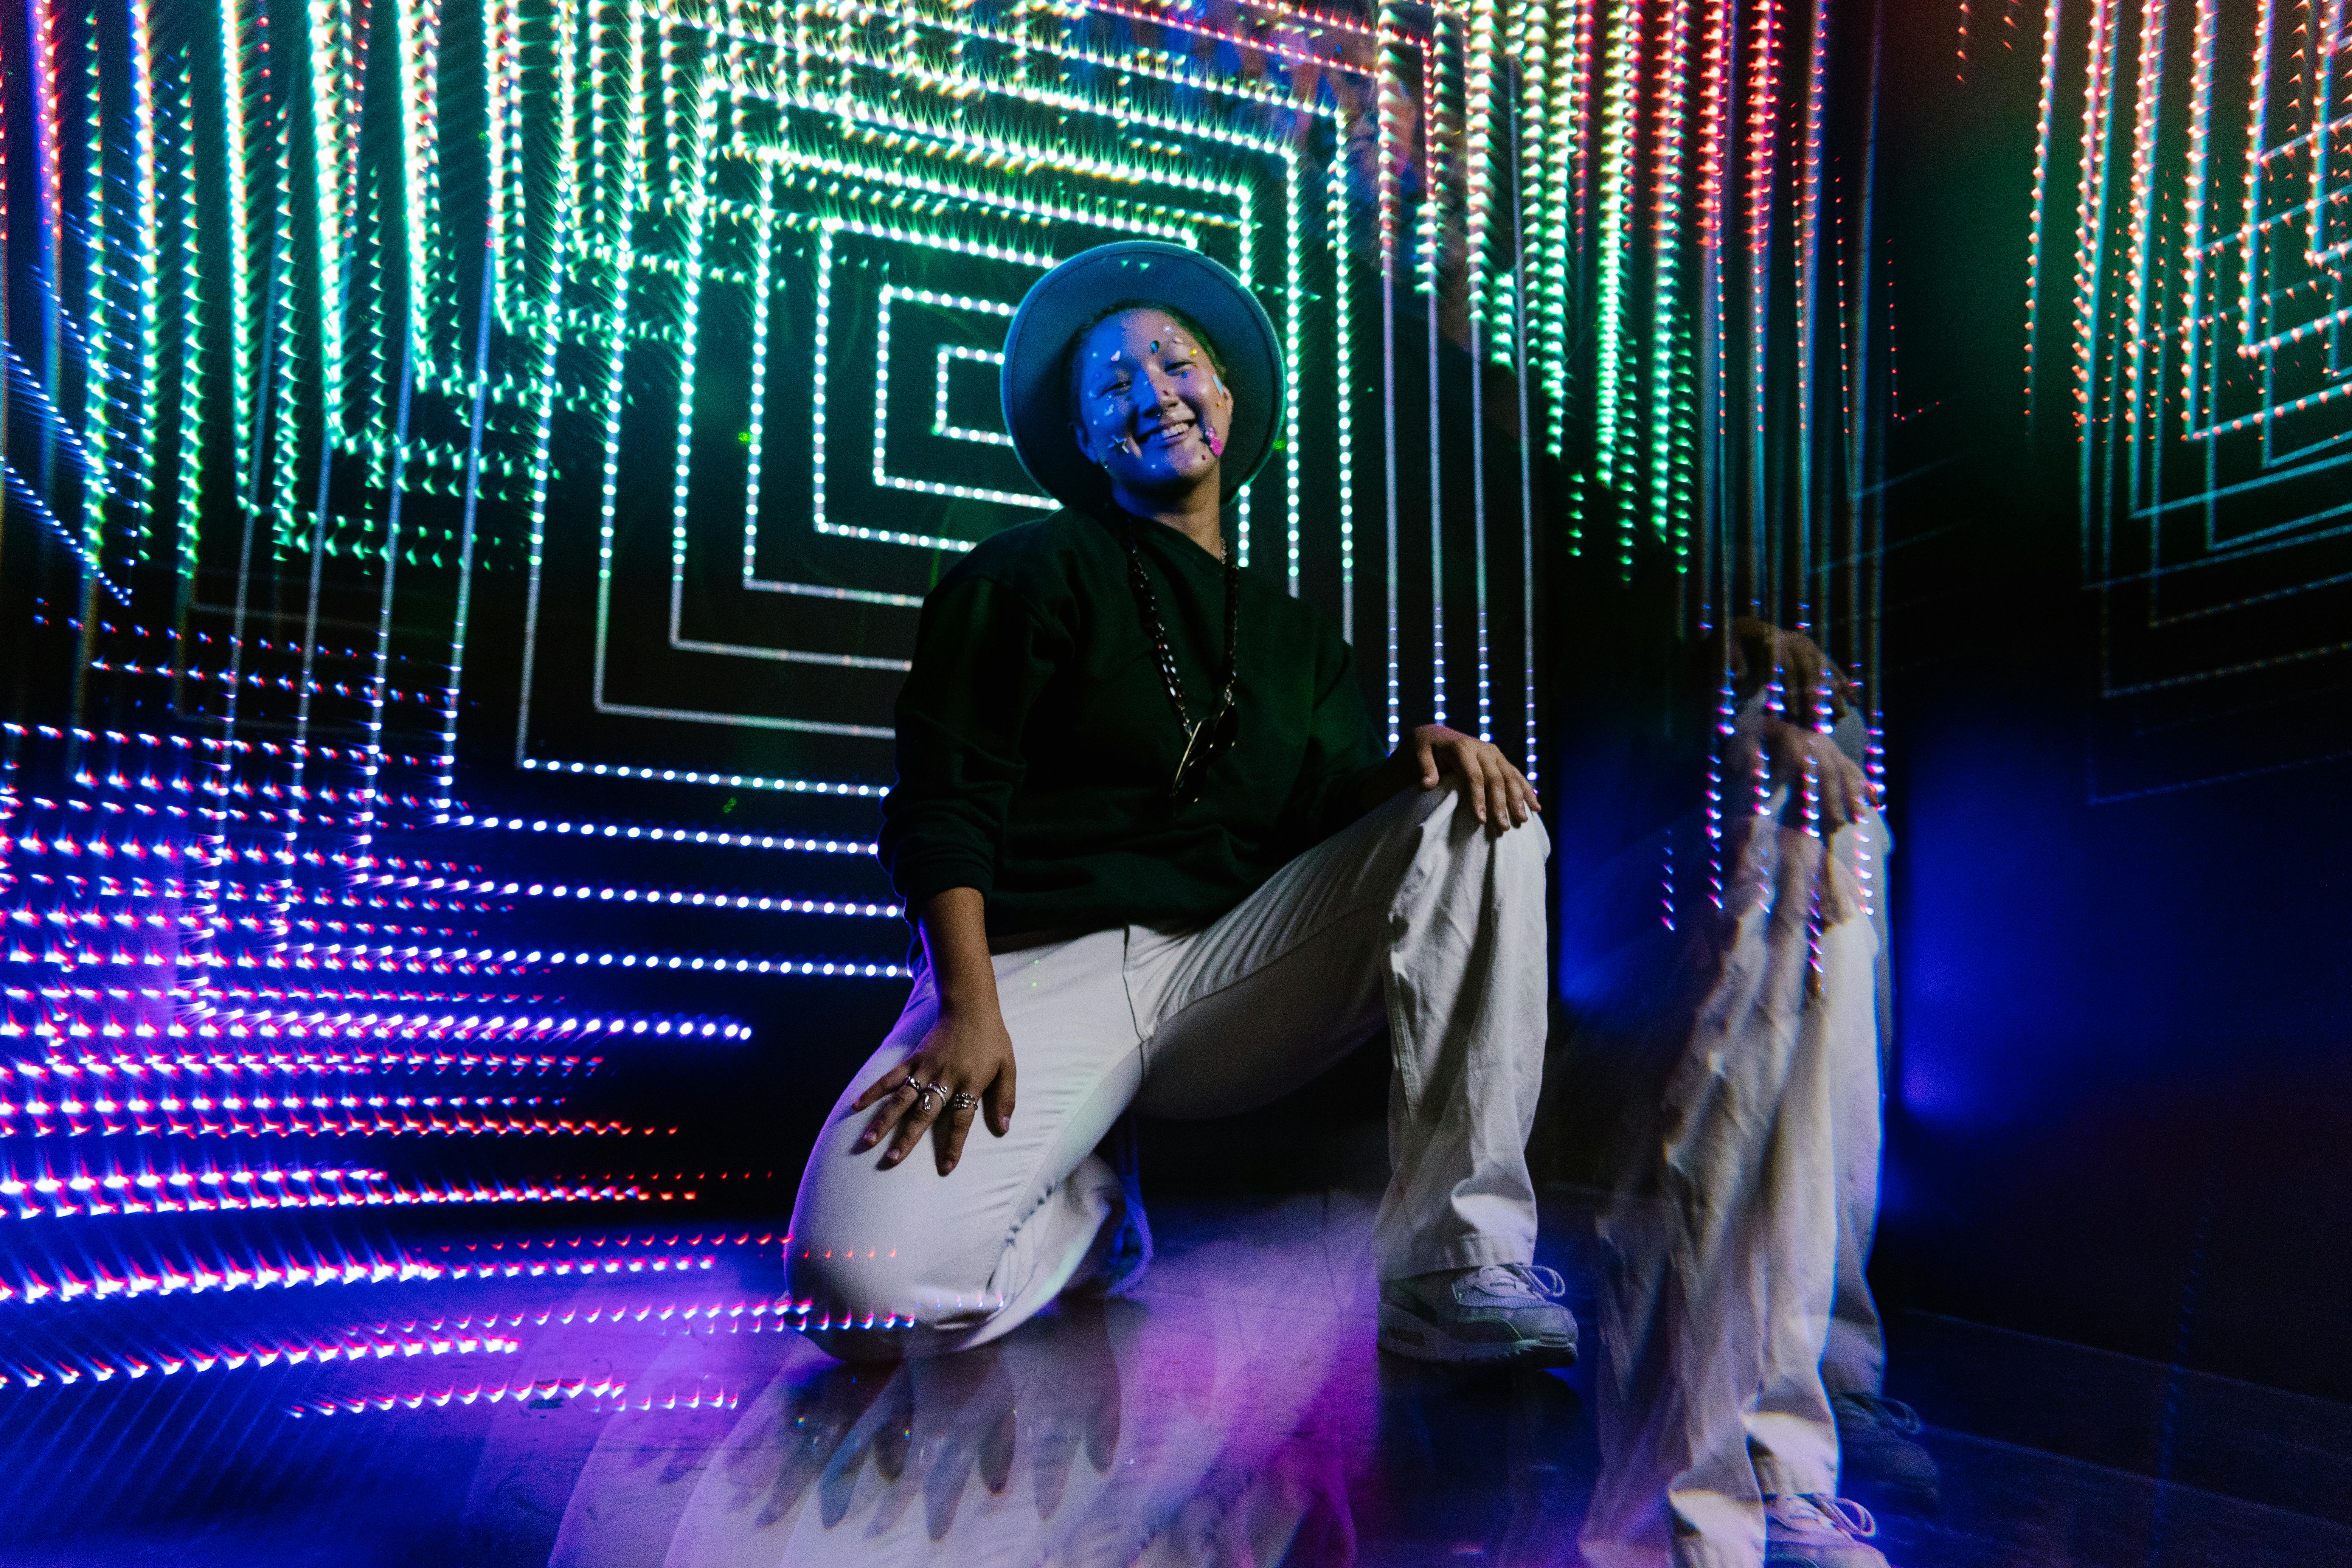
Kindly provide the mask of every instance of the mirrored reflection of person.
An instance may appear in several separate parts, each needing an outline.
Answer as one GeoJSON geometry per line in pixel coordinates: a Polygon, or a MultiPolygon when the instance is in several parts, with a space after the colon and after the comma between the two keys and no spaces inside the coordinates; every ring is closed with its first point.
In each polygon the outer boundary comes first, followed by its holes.
{"type": "Polygon", "coordinates": [[[1120,1116],[1213,1117],[1272,1101],[1387,1026],[1393,1047],[1389,1131],[1393,1173],[1374,1222],[1381,1346],[1424,1360],[1565,1363],[1576,1342],[1557,1276],[1532,1265],[1537,1210],[1523,1152],[1535,1110],[1546,1026],[1545,834],[1534,789],[1496,748],[1438,726],[1420,728],[1383,760],[1344,646],[1316,611],[1237,563],[1222,510],[1270,455],[1281,420],[1282,352],[1265,311],[1223,268],[1181,247],[1130,241],[1073,257],[1034,285],[1008,331],[1003,381],[1006,421],[1024,467],[1066,510],[990,537],[952,567],[928,598],[897,717],[898,781],[885,803],[880,853],[920,931],[916,982],[899,1022],[835,1104],[805,1170],[792,1223],[787,1277],[805,1333],[845,1360],[956,1352],[996,1340],[1073,1287],[1120,1289],[1149,1258],[1139,1203],[1097,1149],[1120,1116]]]}
{"type": "MultiPolygon", "coordinates": [[[[1706,794],[1663,831],[1634,835],[1618,854],[1584,842],[1580,874],[1563,889],[1563,988],[1576,1041],[1562,1089],[1582,1104],[1608,1107],[1603,1126],[1585,1130],[1604,1190],[1601,1405],[1603,1466],[1581,1545],[1598,1565],[1811,1563],[1822,1568],[1885,1568],[1869,1513],[1843,1497],[1841,1453],[1892,1409],[1875,1398],[1884,1358],[1876,1310],[1863,1273],[1877,1203],[1884,886],[1888,841],[1861,763],[1861,728],[1842,675],[1810,639],[1745,616],[1699,658],[1706,672],[1669,699],[1658,683],[1629,700],[1656,735],[1661,713],[1706,711],[1718,720],[1696,747],[1666,739],[1656,764],[1595,816],[1635,821],[1677,782],[1706,781],[1706,794]]],[[[1897,1442],[1933,1486],[1933,1462],[1890,1429],[1878,1434],[1897,1442]]],[[[1631,727],[1605,721],[1579,726],[1581,734],[1631,727]]]]}
{"type": "MultiPolygon", "coordinates": [[[[1326,1247],[1281,1247],[1262,1231],[1235,1227],[1163,1261],[1170,1276],[1149,1305],[1071,1294],[1018,1331],[962,1352],[883,1363],[834,1363],[807,1347],[734,1345],[736,1374],[773,1368],[768,1387],[745,1397],[731,1432],[651,1415],[608,1423],[576,1482],[550,1568],[906,1568],[911,1564],[1344,1564],[1357,1561],[1349,1466],[1366,1413],[1337,1390],[1360,1387],[1362,1350],[1331,1329],[1360,1318],[1370,1277],[1350,1289],[1335,1279],[1335,1260],[1363,1262],[1370,1232],[1353,1227],[1326,1247]],[[1245,1273],[1258,1305],[1236,1310],[1231,1283],[1245,1273]],[[1267,1354],[1268,1331],[1281,1337],[1281,1354],[1267,1354]]],[[[1503,1449],[1525,1415],[1503,1418],[1481,1454],[1503,1449]]],[[[1538,1376],[1520,1381],[1570,1405],[1565,1387],[1538,1376]]],[[[1440,1376],[1383,1380],[1435,1388],[1454,1383],[1440,1376]]]]}

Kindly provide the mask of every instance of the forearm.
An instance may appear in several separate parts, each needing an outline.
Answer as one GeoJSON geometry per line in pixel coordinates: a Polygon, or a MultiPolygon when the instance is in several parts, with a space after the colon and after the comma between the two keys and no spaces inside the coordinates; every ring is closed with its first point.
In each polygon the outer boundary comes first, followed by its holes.
{"type": "Polygon", "coordinates": [[[938,1173],[946,1176],[958,1161],[976,1108],[985,1105],[987,1124],[994,1136],[1004,1136],[1013,1110],[1016,1067],[1002,1013],[985,937],[985,897],[978,888],[950,888],[923,900],[917,915],[939,1001],[939,1013],[915,1051],[874,1080],[851,1106],[852,1112],[881,1107],[852,1150],[861,1153],[889,1135],[893,1142],[878,1164],[884,1170],[899,1163],[926,1132],[937,1133],[938,1173]]]}
{"type": "Polygon", "coordinates": [[[951,1011],[984,1006],[992,1010],[998,1005],[994,973],[987,942],[984,897],[977,888],[961,887],[945,889],[924,901],[919,912],[919,924],[938,994],[944,1007],[951,1011]]]}

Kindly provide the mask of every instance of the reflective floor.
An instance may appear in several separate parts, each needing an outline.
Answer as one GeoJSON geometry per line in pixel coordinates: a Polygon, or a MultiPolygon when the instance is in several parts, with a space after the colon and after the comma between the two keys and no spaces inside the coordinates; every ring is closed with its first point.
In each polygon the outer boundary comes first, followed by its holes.
{"type": "MultiPolygon", "coordinates": [[[[463,1318],[433,1314],[437,1282],[419,1281],[414,1315],[353,1324],[345,1338],[278,1329],[265,1291],[154,1318],[156,1342],[212,1344],[213,1363],[16,1390],[0,1445],[0,1563],[504,1563],[615,1568],[698,1565],[1569,1563],[1599,1463],[1587,1371],[1464,1377],[1384,1360],[1373,1352],[1368,1199],[1331,1194],[1160,1205],[1160,1261],[1136,1300],[1066,1306],[984,1352],[904,1370],[851,1371],[773,1325],[773,1247],[754,1232],[656,1238],[641,1258],[686,1258],[686,1267],[570,1276],[518,1270],[487,1314],[478,1285],[463,1318]]],[[[1940,1320],[1898,1324],[1891,1392],[1919,1405],[1946,1483],[1936,1517],[1882,1510],[1879,1545],[1909,1566],[2352,1563],[2352,1410],[1940,1320]]],[[[1573,1217],[1552,1205],[1547,1258],[1581,1279],[1573,1217]]],[[[74,1360],[62,1343],[40,1352],[51,1367],[74,1360]]]]}

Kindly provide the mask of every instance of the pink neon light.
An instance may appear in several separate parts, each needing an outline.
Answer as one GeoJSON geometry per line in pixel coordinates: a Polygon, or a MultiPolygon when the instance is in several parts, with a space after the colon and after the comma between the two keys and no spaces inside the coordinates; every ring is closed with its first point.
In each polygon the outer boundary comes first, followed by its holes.
{"type": "Polygon", "coordinates": [[[37,1085],[52,1075],[70,1081],[84,1073],[102,1080],[118,1074],[129,1079],[269,1073],[318,1074],[409,1069],[455,1073],[490,1072],[571,1073],[576,1067],[584,1078],[603,1064],[603,1057],[375,1052],[326,1053],[306,1052],[299,1056],[268,1055],[145,1057],[51,1058],[46,1065],[38,1062],[0,1063],[0,1085],[16,1076],[37,1085]]]}
{"type": "MultiPolygon", "coordinates": [[[[95,731],[81,728],[0,721],[0,732],[19,737],[61,741],[69,736],[93,745],[103,740],[120,745],[135,745],[154,749],[224,751],[276,757],[320,756],[329,760],[358,764],[367,760],[364,752],[309,742],[275,742],[113,731],[95,731]]],[[[433,760],[421,755],[386,753],[386,761],[418,768],[433,760]]]]}
{"type": "MultiPolygon", "coordinates": [[[[592,1384],[583,1377],[481,1385],[460,1390],[454,1385],[438,1393],[424,1392],[317,1400],[289,1406],[288,1414],[296,1417],[389,1412],[397,1409],[419,1410],[429,1405],[437,1409],[488,1401],[589,1397],[620,1400],[627,1384],[605,1376],[592,1384]]],[[[680,1406],[674,1394],[663,1408],[734,1408],[740,1395],[721,1391],[706,1399],[698,1394],[690,1404],[680,1406]]],[[[656,1407],[651,1398],[636,1408],[650,1410],[656,1407]]]]}
{"type": "MultiPolygon", "coordinates": [[[[344,683],[318,680],[298,682],[288,677],[267,678],[257,672],[238,672],[232,670],[205,670],[191,667],[184,670],[128,661],[91,660],[89,668],[102,672],[168,679],[184,679],[202,685],[216,685],[226,689],[236,684],[257,689],[269,688],[298,695],[337,695],[359,701],[369,700],[364,693],[353,691],[344,683]]],[[[384,702],[412,701],[438,710],[443,704],[442,691],[407,691],[387,688],[384,702]]]]}
{"type": "MultiPolygon", "coordinates": [[[[597,1186],[591,1177],[573,1186],[559,1181],[492,1184],[419,1181],[405,1185],[383,1171],[368,1169],[191,1168],[176,1161],[160,1169],[143,1163],[131,1172],[111,1163],[95,1173],[76,1158],[61,1176],[44,1159],[24,1175],[11,1163],[0,1163],[0,1198],[10,1202],[0,1216],[21,1219],[283,1210],[339,1207],[399,1207],[517,1203],[646,1203],[694,1197],[694,1192],[648,1188],[629,1176],[597,1186]],[[310,1190],[287,1190],[289,1184],[310,1190]]],[[[232,1122],[213,1131],[256,1131],[254,1124],[232,1122]]]]}
{"type": "Polygon", "coordinates": [[[305,1247],[305,1258],[272,1259],[250,1253],[191,1259],[184,1256],[148,1262],[145,1266],[118,1265],[120,1273],[90,1265],[91,1278],[84,1279],[60,1265],[48,1273],[35,1268],[0,1279],[0,1302],[122,1299],[311,1285],[404,1282],[455,1278],[449,1267],[406,1258],[354,1255],[336,1248],[305,1247]]]}
{"type": "Polygon", "coordinates": [[[244,1368],[342,1360],[355,1363],[397,1356],[519,1353],[522,1343],[512,1337],[466,1331],[436,1321],[425,1324],[409,1323],[396,1335],[386,1323],[373,1332],[342,1330],[341,1336],[306,1342],[210,1342],[145,1350],[146,1361],[120,1351],[109,1357],[91,1352],[32,1358],[39,1366],[17,1360],[15,1373],[0,1366],[0,1387],[38,1388],[54,1379],[61,1388],[87,1376],[101,1383],[120,1374],[129,1379],[244,1368]]]}

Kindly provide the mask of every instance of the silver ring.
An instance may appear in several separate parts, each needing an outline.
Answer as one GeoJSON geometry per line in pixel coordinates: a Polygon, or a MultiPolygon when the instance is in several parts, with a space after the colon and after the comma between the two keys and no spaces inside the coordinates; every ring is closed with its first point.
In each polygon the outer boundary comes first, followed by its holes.
{"type": "Polygon", "coordinates": [[[977,1106],[978,1102],[977,1097],[968,1092],[960,1091],[953,1096],[949,1102],[950,1109],[959,1111],[970,1110],[977,1106]]]}
{"type": "Polygon", "coordinates": [[[928,1101],[930,1097],[936,1095],[945,1098],[945,1091],[936,1081],[921,1085],[919,1090],[918,1110],[928,1110],[928,1101]]]}
{"type": "Polygon", "coordinates": [[[915,1089],[919,1097],[924,1088],[910,1072],[906,1077],[900,1088],[915,1089]]]}

